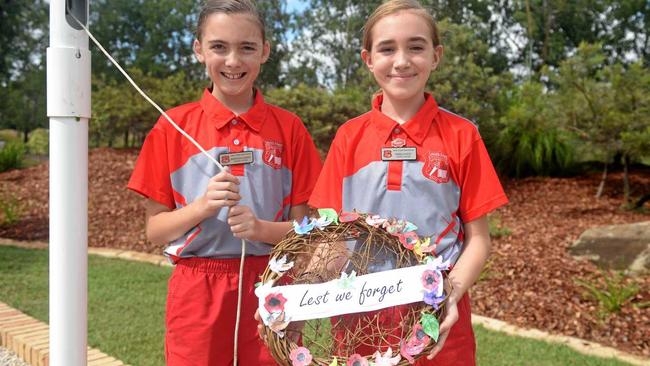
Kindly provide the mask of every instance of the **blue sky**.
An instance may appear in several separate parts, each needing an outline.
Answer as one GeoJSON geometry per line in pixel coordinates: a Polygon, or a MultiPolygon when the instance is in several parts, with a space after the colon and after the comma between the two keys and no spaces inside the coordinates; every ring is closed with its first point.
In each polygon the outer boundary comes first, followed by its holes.
{"type": "Polygon", "coordinates": [[[306,5],[308,5],[306,0],[288,0],[287,3],[287,8],[289,11],[298,10],[302,10],[308,6],[306,5]]]}

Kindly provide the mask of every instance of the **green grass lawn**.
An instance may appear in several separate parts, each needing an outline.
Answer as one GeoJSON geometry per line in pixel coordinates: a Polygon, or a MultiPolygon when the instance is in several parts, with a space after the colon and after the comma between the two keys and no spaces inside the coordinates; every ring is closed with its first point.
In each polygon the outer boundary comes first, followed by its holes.
{"type": "MultiPolygon", "coordinates": [[[[164,317],[166,282],[171,272],[170,268],[141,263],[89,256],[88,303],[88,341],[90,345],[133,366],[164,365],[163,349],[164,317]]],[[[48,315],[47,299],[48,293],[48,253],[44,250],[29,250],[12,247],[0,246],[0,300],[40,320],[47,321],[48,315]]],[[[513,365],[570,365],[603,366],[628,365],[617,361],[585,356],[566,347],[534,340],[514,337],[480,327],[475,327],[478,347],[478,364],[482,366],[513,365]]]]}

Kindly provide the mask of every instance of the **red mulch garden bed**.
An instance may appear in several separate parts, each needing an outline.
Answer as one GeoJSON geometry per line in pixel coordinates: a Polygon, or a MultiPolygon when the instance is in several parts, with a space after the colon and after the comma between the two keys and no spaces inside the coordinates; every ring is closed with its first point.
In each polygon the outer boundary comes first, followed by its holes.
{"type": "MultiPolygon", "coordinates": [[[[650,214],[621,210],[621,173],[610,174],[603,197],[599,201],[594,198],[600,176],[595,173],[584,177],[572,178],[534,178],[506,181],[505,187],[511,203],[496,213],[504,227],[511,231],[510,235],[493,239],[493,254],[481,279],[472,290],[473,312],[522,326],[536,328],[595,341],[646,357],[650,354],[650,275],[635,279],[642,291],[616,315],[599,316],[598,303],[584,295],[584,289],[575,283],[576,279],[595,281],[607,274],[591,263],[573,259],[566,250],[584,230],[595,226],[645,221],[650,220],[650,214]]],[[[163,248],[147,243],[144,234],[144,212],[141,198],[125,188],[137,156],[137,150],[116,150],[103,148],[91,150],[89,162],[89,246],[112,247],[160,254],[163,248]]],[[[21,220],[10,226],[0,226],[0,237],[22,240],[48,240],[48,164],[44,163],[34,167],[0,174],[0,197],[12,196],[20,200],[21,220]]],[[[650,192],[650,171],[632,171],[631,187],[638,194],[650,192]]]]}

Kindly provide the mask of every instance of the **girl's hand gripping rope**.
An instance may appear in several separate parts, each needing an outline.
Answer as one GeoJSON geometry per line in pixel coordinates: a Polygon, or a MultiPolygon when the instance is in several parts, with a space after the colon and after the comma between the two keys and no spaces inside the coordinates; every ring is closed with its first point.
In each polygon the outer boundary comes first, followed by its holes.
{"type": "Polygon", "coordinates": [[[204,195],[198,199],[200,209],[203,217],[207,218],[215,215],[224,207],[231,207],[237,205],[241,199],[239,192],[239,179],[227,171],[227,168],[216,175],[212,177],[209,181],[204,195]]]}

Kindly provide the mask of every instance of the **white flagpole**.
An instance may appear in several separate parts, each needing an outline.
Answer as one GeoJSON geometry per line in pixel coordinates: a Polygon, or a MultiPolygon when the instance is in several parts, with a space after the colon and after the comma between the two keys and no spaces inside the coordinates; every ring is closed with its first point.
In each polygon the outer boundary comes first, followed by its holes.
{"type": "Polygon", "coordinates": [[[50,167],[49,186],[50,190],[49,253],[49,299],[50,343],[49,364],[53,366],[85,366],[87,357],[87,234],[88,166],[88,123],[90,116],[90,53],[88,47],[88,38],[73,20],[66,20],[66,11],[85,21],[88,17],[88,1],[50,0],[50,46],[47,50],[47,112],[50,119],[50,167]]]}

